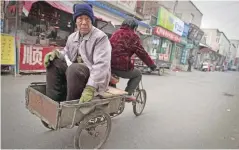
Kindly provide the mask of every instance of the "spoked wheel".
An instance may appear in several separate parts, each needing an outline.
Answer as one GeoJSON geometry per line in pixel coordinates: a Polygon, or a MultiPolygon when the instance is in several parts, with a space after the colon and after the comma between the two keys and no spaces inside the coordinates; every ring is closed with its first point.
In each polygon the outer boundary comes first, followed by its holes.
{"type": "Polygon", "coordinates": [[[44,126],[45,127],[51,130],[55,130],[53,128],[48,125],[45,121],[41,120],[41,121],[44,126]]]}
{"type": "Polygon", "coordinates": [[[136,116],[137,116],[141,115],[144,109],[146,102],[147,94],[146,96],[146,91],[143,89],[139,89],[135,91],[134,95],[137,99],[136,102],[133,103],[133,111],[136,116]]]}
{"type": "Polygon", "coordinates": [[[162,76],[164,73],[164,68],[159,68],[158,73],[159,76],[162,76]]]}
{"type": "Polygon", "coordinates": [[[121,114],[122,114],[123,110],[124,111],[125,106],[125,102],[123,99],[120,103],[119,107],[117,112],[113,113],[110,114],[111,119],[112,118],[117,116],[121,114]]]}
{"type": "Polygon", "coordinates": [[[111,130],[111,120],[110,116],[106,113],[100,110],[93,112],[85,117],[83,121],[80,124],[77,130],[76,135],[74,139],[74,145],[76,149],[100,149],[104,144],[108,138],[111,130]]]}

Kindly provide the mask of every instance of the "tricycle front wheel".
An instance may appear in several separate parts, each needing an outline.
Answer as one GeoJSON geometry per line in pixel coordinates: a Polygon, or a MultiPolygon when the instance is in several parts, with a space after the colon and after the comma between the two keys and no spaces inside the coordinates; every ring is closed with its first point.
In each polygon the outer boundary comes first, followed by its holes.
{"type": "Polygon", "coordinates": [[[137,116],[141,115],[143,111],[146,104],[146,100],[147,98],[146,91],[143,89],[138,89],[134,94],[136,97],[136,102],[133,102],[133,111],[136,116],[137,116]]]}
{"type": "Polygon", "coordinates": [[[76,149],[100,149],[104,144],[108,138],[111,131],[111,120],[110,115],[101,110],[96,110],[98,111],[95,111],[86,116],[82,122],[80,123],[75,136],[74,141],[74,145],[76,149]],[[104,129],[97,127],[104,127],[105,125],[106,129],[105,131],[101,131],[104,129]],[[103,136],[101,136],[101,133],[103,133],[103,136]],[[99,131],[96,130],[99,129],[99,131]],[[97,141],[97,145],[96,143],[97,141]]]}
{"type": "Polygon", "coordinates": [[[162,76],[164,73],[164,68],[159,68],[158,73],[159,76],[162,76]]]}

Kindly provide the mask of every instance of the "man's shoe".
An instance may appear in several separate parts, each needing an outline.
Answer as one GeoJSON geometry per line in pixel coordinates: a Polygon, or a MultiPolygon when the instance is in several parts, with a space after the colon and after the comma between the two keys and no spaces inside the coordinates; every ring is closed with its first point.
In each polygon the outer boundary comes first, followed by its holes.
{"type": "Polygon", "coordinates": [[[131,102],[136,101],[136,97],[131,95],[127,95],[126,97],[126,101],[129,102],[131,102]]]}

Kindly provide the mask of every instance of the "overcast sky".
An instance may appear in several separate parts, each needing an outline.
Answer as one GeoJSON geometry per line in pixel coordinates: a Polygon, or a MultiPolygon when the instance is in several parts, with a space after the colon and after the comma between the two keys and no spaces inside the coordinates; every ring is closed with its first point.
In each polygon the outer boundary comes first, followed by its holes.
{"type": "Polygon", "coordinates": [[[202,25],[201,23],[201,28],[216,28],[225,33],[228,38],[231,39],[238,39],[239,41],[239,1],[208,1],[196,0],[198,1],[193,0],[193,2],[203,14],[202,25]]]}

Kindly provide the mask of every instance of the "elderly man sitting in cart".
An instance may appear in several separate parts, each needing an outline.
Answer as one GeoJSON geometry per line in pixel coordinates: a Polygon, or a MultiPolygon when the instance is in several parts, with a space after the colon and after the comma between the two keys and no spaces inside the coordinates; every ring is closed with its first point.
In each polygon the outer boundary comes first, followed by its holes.
{"type": "Polygon", "coordinates": [[[111,45],[108,38],[106,34],[93,26],[94,20],[95,20],[93,11],[91,5],[87,4],[75,4],[73,8],[73,18],[78,30],[70,35],[68,38],[64,51],[55,50],[49,53],[45,56],[44,63],[47,69],[46,70],[47,74],[46,75],[47,84],[46,89],[46,95],[52,99],[56,101],[73,100],[80,99],[80,102],[87,102],[93,99],[97,92],[98,93],[105,92],[108,86],[111,74],[111,45]]]}

